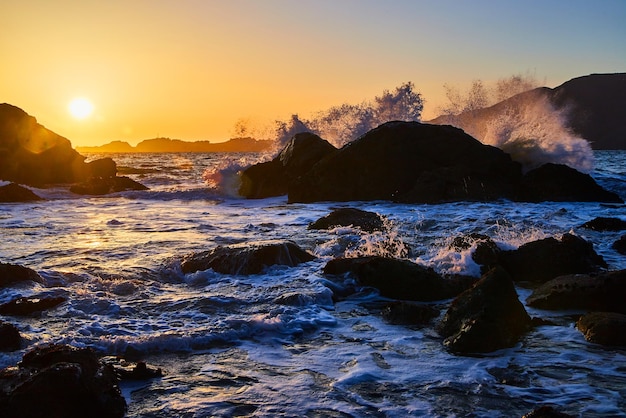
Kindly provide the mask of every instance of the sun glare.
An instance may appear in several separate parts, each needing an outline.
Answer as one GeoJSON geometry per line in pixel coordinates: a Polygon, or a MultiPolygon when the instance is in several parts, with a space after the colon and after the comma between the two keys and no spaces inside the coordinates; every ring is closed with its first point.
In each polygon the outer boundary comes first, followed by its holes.
{"type": "Polygon", "coordinates": [[[88,99],[84,98],[75,98],[69,103],[68,108],[70,113],[74,118],[79,119],[84,119],[91,115],[93,111],[94,107],[92,103],[88,99]]]}

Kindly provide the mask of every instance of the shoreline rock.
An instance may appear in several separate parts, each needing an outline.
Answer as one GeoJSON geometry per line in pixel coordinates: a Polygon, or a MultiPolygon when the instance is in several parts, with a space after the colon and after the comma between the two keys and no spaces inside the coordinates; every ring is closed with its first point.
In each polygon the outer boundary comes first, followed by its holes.
{"type": "Polygon", "coordinates": [[[351,226],[360,228],[362,231],[371,233],[378,231],[383,231],[385,228],[384,220],[379,214],[354,208],[339,208],[334,210],[329,214],[309,224],[307,229],[325,230],[340,226],[351,226]]]}
{"type": "Polygon", "coordinates": [[[607,346],[626,346],[626,315],[613,312],[591,312],[580,317],[576,324],[576,326],[588,342],[596,343],[607,346]]]}
{"type": "Polygon", "coordinates": [[[11,183],[4,186],[0,186],[0,203],[25,202],[31,202],[45,200],[39,196],[29,189],[16,183],[11,183]]]}

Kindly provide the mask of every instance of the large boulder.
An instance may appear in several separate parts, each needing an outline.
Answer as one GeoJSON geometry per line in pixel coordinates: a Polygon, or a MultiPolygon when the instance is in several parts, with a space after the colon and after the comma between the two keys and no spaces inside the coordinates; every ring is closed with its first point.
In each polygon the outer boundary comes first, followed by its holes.
{"type": "Polygon", "coordinates": [[[562,276],[551,280],[534,289],[531,295],[526,300],[527,305],[541,309],[558,310],[567,310],[572,309],[615,312],[626,313],[626,270],[619,270],[595,275],[579,274],[562,276]]]}
{"type": "Polygon", "coordinates": [[[307,229],[320,230],[325,230],[340,226],[350,226],[357,227],[366,232],[384,231],[385,227],[384,218],[376,213],[354,208],[339,208],[334,210],[329,214],[309,224],[307,229]]]}
{"type": "Polygon", "coordinates": [[[53,417],[76,418],[90,417],[99,418],[122,418],[126,411],[126,403],[117,384],[117,380],[113,367],[101,364],[93,351],[87,348],[79,349],[65,345],[47,345],[38,347],[26,353],[17,367],[8,368],[0,371],[0,416],[8,418],[53,417]]]}
{"type": "Polygon", "coordinates": [[[290,184],[288,198],[290,202],[377,200],[392,200],[406,202],[435,202],[461,200],[489,200],[513,196],[513,186],[521,177],[521,167],[506,154],[497,148],[484,145],[455,127],[424,124],[416,122],[388,122],[374,129],[318,162],[312,168],[290,184]]]}
{"type": "Polygon", "coordinates": [[[39,283],[43,283],[43,279],[36,271],[24,266],[0,262],[0,288],[8,286],[17,283],[30,281],[39,283]]]}
{"type": "Polygon", "coordinates": [[[490,352],[515,345],[521,336],[531,328],[531,320],[524,307],[519,300],[511,277],[501,268],[494,268],[483,276],[473,287],[463,292],[454,300],[438,326],[438,330],[441,336],[445,338],[444,345],[454,352],[465,353],[475,353],[490,352]]]}
{"type": "Polygon", "coordinates": [[[225,274],[246,275],[261,273],[266,267],[277,265],[295,266],[301,263],[313,260],[315,257],[291,242],[263,242],[251,244],[242,244],[225,247],[221,246],[209,251],[191,254],[183,258],[181,262],[181,271],[186,274],[209,269],[225,274]]]}
{"type": "Polygon", "coordinates": [[[461,277],[445,278],[441,276],[432,269],[424,267],[410,261],[377,256],[367,256],[355,258],[339,258],[331,260],[326,264],[323,270],[325,274],[338,275],[348,273],[352,274],[360,285],[373,287],[379,290],[381,296],[394,299],[416,301],[434,301],[452,298],[471,286],[475,280],[468,277],[461,277]]]}
{"type": "Polygon", "coordinates": [[[11,181],[32,186],[42,186],[58,183],[72,183],[86,180],[92,177],[112,177],[116,175],[115,166],[111,159],[101,162],[84,163],[85,158],[73,149],[69,140],[47,129],[21,109],[8,104],[0,104],[0,180],[11,181]]]}
{"type": "Polygon", "coordinates": [[[11,183],[4,186],[0,186],[0,203],[19,202],[26,202],[39,201],[43,199],[27,188],[19,185],[15,183],[11,183]]]}
{"type": "Polygon", "coordinates": [[[261,198],[284,195],[288,193],[288,187],[291,181],[310,170],[312,166],[327,155],[335,151],[335,147],[315,134],[309,133],[299,133],[292,138],[278,156],[272,160],[254,165],[243,171],[241,175],[241,185],[239,191],[240,195],[249,198],[261,198]]]}
{"type": "Polygon", "coordinates": [[[591,312],[580,317],[576,324],[577,328],[582,332],[587,341],[594,343],[611,346],[626,346],[626,315],[613,312],[591,312]]]}

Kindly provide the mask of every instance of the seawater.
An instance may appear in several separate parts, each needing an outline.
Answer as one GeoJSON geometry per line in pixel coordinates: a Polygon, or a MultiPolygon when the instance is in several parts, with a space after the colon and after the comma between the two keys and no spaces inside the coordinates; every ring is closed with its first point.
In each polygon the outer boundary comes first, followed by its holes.
{"type": "MultiPolygon", "coordinates": [[[[347,299],[334,303],[331,289],[354,286],[352,282],[326,278],[321,272],[326,261],[339,256],[374,255],[402,256],[445,273],[480,274],[468,251],[456,252],[448,248],[454,237],[474,232],[489,235],[504,249],[538,239],[572,232],[591,242],[613,270],[626,268],[626,259],[610,247],[622,233],[588,231],[579,225],[598,216],[626,218],[625,206],[596,203],[514,203],[510,202],[404,205],[382,202],[287,204],[285,197],[249,201],[236,196],[237,169],[268,157],[252,154],[113,154],[122,172],[150,187],[148,191],[119,193],[101,197],[78,197],[63,187],[33,190],[50,200],[44,202],[0,205],[0,261],[31,266],[46,282],[0,289],[0,304],[20,295],[63,295],[69,302],[36,318],[1,318],[17,325],[28,344],[24,350],[0,354],[0,367],[17,364],[26,350],[37,344],[55,342],[93,348],[103,355],[138,353],[151,365],[165,369],[161,379],[121,384],[129,405],[128,417],[300,417],[374,417],[439,416],[518,417],[540,405],[549,404],[578,417],[626,416],[626,350],[600,347],[586,342],[573,323],[577,312],[553,312],[528,309],[531,316],[546,317],[559,325],[537,327],[512,348],[480,356],[457,356],[446,351],[432,326],[419,329],[386,324],[376,311],[384,300],[372,289],[362,289],[347,299]],[[291,240],[319,258],[294,268],[276,266],[254,276],[235,276],[206,271],[182,275],[178,262],[183,255],[230,244],[255,242],[261,240],[291,240]],[[368,234],[351,227],[312,232],[307,225],[338,207],[356,207],[386,216],[388,232],[368,234]],[[277,303],[289,295],[290,304],[277,303]]],[[[626,199],[626,151],[595,152],[595,169],[590,173],[599,183],[626,199]]],[[[518,287],[522,302],[531,291],[518,287]]],[[[445,314],[446,301],[434,304],[445,314]]]]}

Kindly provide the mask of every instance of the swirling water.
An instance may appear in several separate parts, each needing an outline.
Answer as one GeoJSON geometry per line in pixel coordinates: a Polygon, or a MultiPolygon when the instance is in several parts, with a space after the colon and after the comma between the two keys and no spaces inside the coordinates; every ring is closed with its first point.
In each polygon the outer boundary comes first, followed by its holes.
{"type": "MultiPolygon", "coordinates": [[[[366,254],[401,255],[444,272],[479,274],[468,252],[449,251],[448,245],[454,237],[476,231],[491,236],[503,247],[513,248],[531,240],[573,232],[592,242],[613,270],[626,268],[626,259],[610,248],[620,232],[597,232],[580,228],[581,224],[600,215],[626,219],[625,206],[594,203],[456,203],[437,205],[401,205],[385,202],[287,204],[285,197],[249,201],[234,196],[236,169],[262,156],[222,154],[114,154],[122,172],[151,187],[149,191],[119,193],[104,197],[78,197],[61,188],[34,191],[50,199],[36,203],[0,205],[0,260],[32,267],[44,277],[45,283],[0,289],[0,304],[18,295],[64,295],[69,301],[34,318],[1,318],[17,325],[28,344],[24,350],[0,354],[0,367],[15,364],[27,348],[40,343],[59,342],[92,347],[105,356],[139,352],[148,363],[166,370],[164,378],[121,385],[129,405],[128,417],[289,416],[331,417],[436,416],[519,417],[538,405],[550,404],[576,416],[626,416],[626,349],[606,349],[586,342],[573,325],[572,314],[527,309],[531,315],[552,319],[559,326],[541,326],[526,335],[516,347],[481,356],[456,356],[444,350],[439,337],[431,327],[419,329],[385,323],[375,309],[383,299],[367,288],[342,301],[334,303],[331,289],[351,285],[330,280],[321,273],[323,265],[334,256],[366,254]],[[272,267],[258,275],[234,276],[205,271],[183,275],[176,261],[186,254],[228,244],[289,239],[319,258],[294,268],[272,267]],[[389,232],[368,234],[349,227],[310,232],[306,225],[340,206],[359,207],[388,217],[389,232]]],[[[596,152],[596,169],[591,173],[602,185],[626,198],[626,152],[596,152]]],[[[530,292],[519,287],[522,302],[530,292]]],[[[445,312],[445,301],[435,305],[445,312]]]]}

